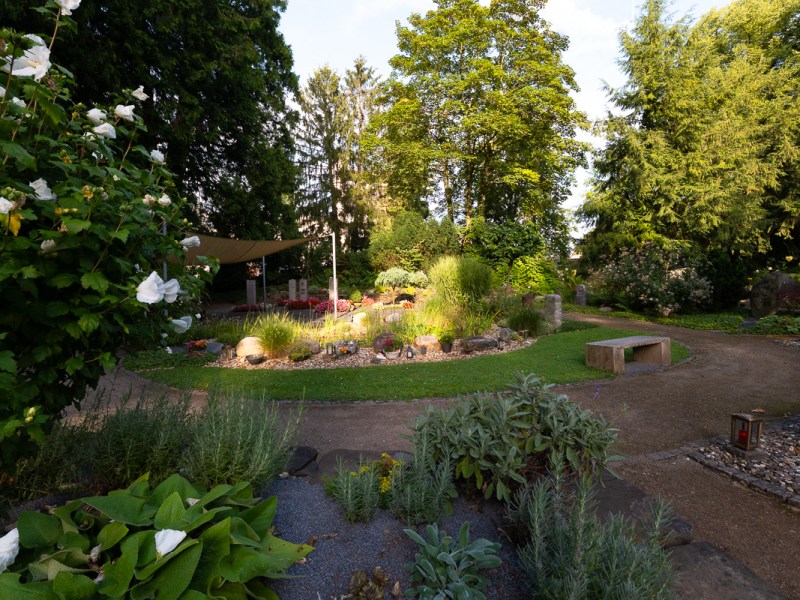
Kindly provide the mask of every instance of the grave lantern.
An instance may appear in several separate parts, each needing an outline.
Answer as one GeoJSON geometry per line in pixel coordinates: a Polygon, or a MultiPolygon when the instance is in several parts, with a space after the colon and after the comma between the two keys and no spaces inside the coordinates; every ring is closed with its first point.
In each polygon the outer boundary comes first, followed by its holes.
{"type": "Polygon", "coordinates": [[[329,343],[326,343],[326,355],[330,357],[336,356],[335,355],[336,351],[335,344],[331,342],[327,342],[329,343]]]}
{"type": "Polygon", "coordinates": [[[741,413],[731,415],[731,433],[730,442],[735,447],[748,451],[758,448],[762,429],[762,418],[747,414],[741,413]]]}
{"type": "Polygon", "coordinates": [[[501,350],[504,349],[505,344],[503,340],[502,339],[498,339],[497,342],[497,349],[501,350]]]}
{"type": "Polygon", "coordinates": [[[414,352],[413,348],[409,345],[406,350],[406,358],[409,359],[413,359],[414,357],[414,352]]]}

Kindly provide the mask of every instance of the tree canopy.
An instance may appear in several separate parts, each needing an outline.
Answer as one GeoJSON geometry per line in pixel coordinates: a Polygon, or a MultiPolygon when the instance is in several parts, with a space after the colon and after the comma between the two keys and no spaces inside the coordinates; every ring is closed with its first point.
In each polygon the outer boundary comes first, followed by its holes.
{"type": "Polygon", "coordinates": [[[427,203],[454,222],[468,222],[479,215],[491,221],[523,217],[537,224],[546,239],[564,238],[565,231],[560,202],[567,197],[574,169],[582,162],[583,146],[573,138],[577,129],[584,126],[584,117],[576,109],[569,93],[576,88],[572,70],[561,61],[568,39],[552,31],[539,14],[543,0],[495,0],[485,7],[476,0],[436,0],[436,8],[424,16],[412,13],[408,27],[397,25],[399,52],[390,62],[394,71],[381,96],[388,109],[374,120],[371,143],[383,166],[390,196],[402,207],[424,211],[427,203]]]}
{"type": "MultiPolygon", "coordinates": [[[[72,17],[78,25],[63,33],[62,65],[74,73],[77,81],[76,100],[88,103],[103,101],[107,94],[142,86],[149,97],[140,109],[149,126],[144,142],[163,151],[181,192],[189,197],[203,225],[222,234],[246,238],[296,234],[294,208],[284,199],[295,187],[291,127],[297,115],[285,104],[297,91],[291,52],[277,28],[287,0],[245,0],[237,2],[214,0],[84,0],[72,17]],[[92,35],[77,35],[88,30],[92,35]]],[[[0,0],[4,25],[37,32],[41,15],[16,0],[0,0]]]]}
{"type": "Polygon", "coordinates": [[[583,253],[591,259],[651,241],[660,245],[692,247],[730,264],[743,257],[763,265],[798,253],[797,236],[800,231],[800,199],[798,195],[798,168],[800,164],[800,130],[798,36],[799,0],[738,0],[725,9],[710,12],[693,25],[686,19],[668,22],[666,0],[647,0],[633,30],[621,34],[622,65],[628,80],[622,88],[608,90],[616,111],[599,124],[598,131],[607,141],[594,160],[594,183],[580,214],[595,229],[586,236],[583,253]]]}

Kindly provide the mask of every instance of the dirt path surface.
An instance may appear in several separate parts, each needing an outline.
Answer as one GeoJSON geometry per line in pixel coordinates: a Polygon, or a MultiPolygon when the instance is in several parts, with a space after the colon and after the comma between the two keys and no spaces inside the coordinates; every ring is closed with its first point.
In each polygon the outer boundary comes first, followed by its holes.
{"type": "MultiPolygon", "coordinates": [[[[619,451],[626,458],[616,471],[650,495],[667,499],[677,513],[695,526],[695,541],[707,541],[731,554],[786,596],[800,600],[800,514],[774,499],[742,486],[689,460],[684,454],[666,457],[658,453],[729,434],[730,414],[762,407],[766,424],[787,414],[800,414],[800,349],[779,344],[775,338],[697,331],[599,316],[567,315],[568,318],[666,336],[687,346],[694,355],[689,361],[668,369],[620,376],[615,379],[556,388],[583,406],[607,416],[620,431],[619,451]]],[[[427,405],[446,405],[447,399],[430,399],[404,403],[307,404],[300,430],[300,443],[315,447],[321,456],[335,449],[374,451],[409,449],[407,424],[426,410],[427,405]]],[[[114,387],[140,387],[146,383],[137,377],[121,376],[114,387]]]]}

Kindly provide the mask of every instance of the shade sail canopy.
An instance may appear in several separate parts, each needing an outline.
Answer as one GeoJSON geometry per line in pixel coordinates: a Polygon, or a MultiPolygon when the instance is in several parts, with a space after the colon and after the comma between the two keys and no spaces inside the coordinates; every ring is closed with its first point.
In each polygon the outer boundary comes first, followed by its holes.
{"type": "Polygon", "coordinates": [[[197,264],[197,256],[213,256],[222,264],[229,264],[249,261],[319,238],[313,237],[285,240],[238,240],[199,234],[195,234],[200,240],[200,247],[189,248],[186,252],[185,265],[197,264]]]}

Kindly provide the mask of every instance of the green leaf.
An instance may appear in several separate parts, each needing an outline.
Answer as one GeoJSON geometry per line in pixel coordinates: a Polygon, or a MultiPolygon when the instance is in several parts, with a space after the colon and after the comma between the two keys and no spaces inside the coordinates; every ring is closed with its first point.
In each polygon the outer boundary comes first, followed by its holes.
{"type": "Polygon", "coordinates": [[[48,303],[45,310],[47,317],[57,317],[62,316],[68,313],[70,309],[68,304],[64,302],[58,301],[54,301],[48,303]]]}
{"type": "Polygon", "coordinates": [[[49,582],[41,582],[26,584],[19,582],[21,575],[16,573],[0,573],[0,598],[11,600],[59,600],[50,587],[49,582]]]}
{"type": "Polygon", "coordinates": [[[89,334],[96,330],[100,325],[101,321],[101,317],[99,315],[91,313],[87,313],[80,316],[78,321],[78,325],[85,333],[89,334]]]}
{"type": "Polygon", "coordinates": [[[53,287],[58,289],[62,289],[68,287],[78,281],[78,277],[74,274],[70,273],[61,272],[49,279],[49,284],[53,287]]]}
{"type": "Polygon", "coordinates": [[[167,498],[162,504],[155,515],[154,522],[154,526],[157,530],[170,529],[180,529],[184,523],[183,518],[186,511],[183,501],[179,493],[176,491],[167,498]]]}
{"type": "Polygon", "coordinates": [[[116,522],[111,522],[102,528],[97,537],[97,542],[101,545],[103,552],[112,548],[128,534],[129,528],[122,523],[116,522]]]}
{"type": "Polygon", "coordinates": [[[74,532],[78,532],[78,527],[72,516],[73,511],[79,508],[81,504],[81,500],[74,500],[66,504],[58,507],[52,510],[52,514],[61,520],[63,530],[65,533],[74,532]]]}
{"type": "Polygon", "coordinates": [[[84,503],[98,510],[109,518],[128,525],[139,526],[143,526],[152,525],[152,517],[156,510],[145,506],[144,500],[125,495],[118,495],[116,496],[102,496],[83,498],[84,503]]]}
{"type": "Polygon", "coordinates": [[[91,572],[91,570],[88,566],[88,556],[76,548],[72,548],[59,551],[51,555],[45,555],[39,560],[28,565],[28,568],[34,580],[52,580],[61,572],[75,573],[75,574],[91,572]]]}
{"type": "Polygon", "coordinates": [[[90,600],[96,597],[97,593],[97,584],[91,579],[84,575],[65,572],[60,572],[56,576],[53,582],[53,590],[58,596],[60,600],[90,600]]]}
{"type": "Polygon", "coordinates": [[[5,350],[7,351],[0,351],[0,371],[4,371],[12,373],[16,372],[16,363],[13,352],[5,350]]]}
{"type": "Polygon", "coordinates": [[[80,370],[86,365],[82,357],[78,356],[73,356],[66,361],[65,366],[65,370],[68,375],[71,375],[80,370]]]}
{"type": "Polygon", "coordinates": [[[89,273],[85,273],[81,278],[81,283],[84,289],[92,289],[102,294],[106,292],[110,284],[102,272],[97,271],[89,273]]]}
{"type": "Polygon", "coordinates": [[[103,565],[104,578],[99,585],[99,591],[106,596],[115,597],[120,597],[128,591],[138,558],[139,546],[142,538],[148,535],[152,537],[152,531],[143,531],[125,539],[120,546],[121,554],[115,561],[103,565]]]}
{"type": "Polygon", "coordinates": [[[145,600],[157,596],[158,600],[177,600],[187,587],[191,581],[201,556],[203,544],[194,539],[191,545],[186,546],[184,550],[175,556],[171,555],[171,560],[150,579],[131,589],[130,596],[132,600],[145,600]]]}
{"type": "Polygon", "coordinates": [[[36,512],[25,511],[21,513],[18,522],[18,527],[20,538],[20,544],[26,548],[38,548],[50,546],[54,546],[63,533],[61,522],[57,517],[36,512]]]}
{"type": "Polygon", "coordinates": [[[269,530],[271,526],[276,512],[277,504],[277,497],[273,496],[261,502],[254,507],[240,513],[238,517],[245,521],[258,535],[265,535],[269,530]]]}
{"type": "Polygon", "coordinates": [[[221,576],[219,565],[220,561],[230,553],[230,518],[226,518],[207,529],[200,537],[203,543],[203,551],[192,582],[192,587],[200,589],[207,589],[214,580],[221,576]]]}
{"type": "Polygon", "coordinates": [[[36,166],[35,158],[23,148],[20,144],[6,140],[0,139],[0,152],[9,157],[14,159],[21,170],[29,169],[34,170],[36,166]]]}
{"type": "Polygon", "coordinates": [[[201,493],[184,478],[177,474],[173,474],[155,488],[151,494],[148,502],[156,506],[160,506],[168,497],[177,492],[184,501],[188,498],[199,498],[201,493]]]}
{"type": "Polygon", "coordinates": [[[64,225],[67,229],[69,233],[74,234],[89,229],[91,226],[91,221],[67,217],[63,217],[62,221],[64,225]]]}

